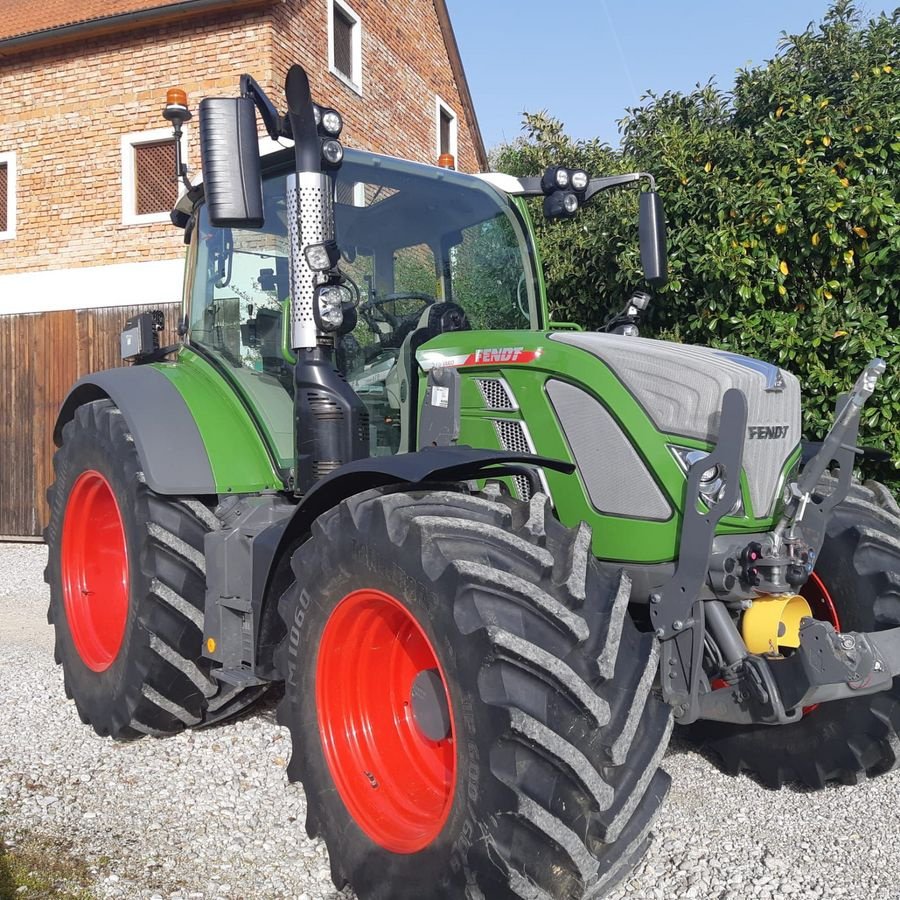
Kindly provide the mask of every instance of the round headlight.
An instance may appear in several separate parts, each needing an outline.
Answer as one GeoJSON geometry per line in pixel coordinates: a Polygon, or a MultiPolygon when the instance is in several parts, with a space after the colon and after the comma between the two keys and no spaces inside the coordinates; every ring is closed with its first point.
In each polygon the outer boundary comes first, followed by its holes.
{"type": "Polygon", "coordinates": [[[321,108],[317,104],[313,104],[313,109],[315,122],[318,127],[321,124],[322,118],[321,108]]]}
{"type": "Polygon", "coordinates": [[[571,176],[571,184],[573,189],[577,191],[582,191],[586,189],[589,179],[587,172],[580,170],[575,170],[571,176]]]}
{"type": "Polygon", "coordinates": [[[321,122],[323,129],[329,134],[336,137],[340,134],[343,125],[341,116],[334,110],[330,109],[322,112],[321,122]]]}
{"type": "Polygon", "coordinates": [[[570,180],[568,171],[564,168],[556,169],[555,178],[556,183],[559,188],[564,188],[568,186],[570,180]]]}
{"type": "Polygon", "coordinates": [[[570,193],[565,195],[563,202],[566,212],[572,214],[578,209],[578,199],[576,195],[570,193]]]}
{"type": "Polygon", "coordinates": [[[343,158],[344,153],[343,148],[339,141],[331,139],[325,141],[322,146],[322,154],[327,163],[333,166],[339,165],[343,158]]]}

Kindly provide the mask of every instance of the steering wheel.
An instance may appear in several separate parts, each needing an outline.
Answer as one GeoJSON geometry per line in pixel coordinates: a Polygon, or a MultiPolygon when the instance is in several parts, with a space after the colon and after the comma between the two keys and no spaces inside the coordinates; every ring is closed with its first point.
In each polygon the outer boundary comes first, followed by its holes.
{"type": "Polygon", "coordinates": [[[374,297],[368,300],[361,308],[376,308],[395,331],[414,317],[416,322],[420,318],[424,308],[437,302],[436,297],[420,292],[396,292],[374,297]],[[417,300],[423,302],[423,307],[415,312],[399,316],[395,315],[383,307],[387,304],[405,300],[417,300]]]}
{"type": "Polygon", "coordinates": [[[373,297],[358,307],[369,325],[374,331],[378,331],[375,321],[367,312],[377,309],[394,332],[391,338],[391,344],[394,344],[399,331],[405,330],[399,341],[402,341],[406,331],[416,326],[426,308],[437,302],[437,298],[417,291],[405,291],[393,294],[384,294],[379,297],[373,297]],[[423,305],[414,312],[399,316],[389,311],[384,307],[389,303],[393,303],[399,300],[419,300],[423,305]]]}

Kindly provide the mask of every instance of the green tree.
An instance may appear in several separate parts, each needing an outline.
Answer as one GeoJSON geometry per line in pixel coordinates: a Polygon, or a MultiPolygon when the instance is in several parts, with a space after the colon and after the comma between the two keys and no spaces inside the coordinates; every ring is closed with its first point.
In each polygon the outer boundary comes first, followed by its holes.
{"type": "MultiPolygon", "coordinates": [[[[848,387],[866,362],[877,354],[888,360],[888,374],[864,414],[865,442],[885,446],[898,458],[897,426],[900,421],[900,272],[900,200],[896,186],[900,165],[900,71],[894,70],[900,48],[900,10],[864,22],[851,0],[836,0],[824,18],[799,35],[783,36],[774,59],[761,66],[739,71],[732,91],[724,92],[711,83],[687,93],[650,94],[620,122],[623,144],[618,152],[595,141],[572,141],[547,113],[525,116],[525,137],[495,153],[498,169],[530,175],[551,162],[581,165],[596,174],[638,169],[655,174],[665,203],[669,228],[670,281],[657,298],[649,332],[658,336],[722,347],[777,362],[800,376],[805,388],[805,432],[820,437],[831,420],[836,393],[848,387]]],[[[576,219],[560,224],[537,219],[554,315],[596,328],[640,280],[633,198],[623,194],[600,199],[576,219]]]]}

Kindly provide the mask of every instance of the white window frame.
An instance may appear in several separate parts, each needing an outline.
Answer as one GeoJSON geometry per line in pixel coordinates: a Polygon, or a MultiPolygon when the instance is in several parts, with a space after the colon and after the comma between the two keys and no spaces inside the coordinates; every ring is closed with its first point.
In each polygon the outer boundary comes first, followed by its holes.
{"type": "Polygon", "coordinates": [[[17,208],[16,201],[17,197],[16,186],[17,171],[16,166],[16,155],[14,151],[0,153],[0,164],[7,167],[7,228],[0,232],[0,240],[10,240],[16,237],[16,218],[17,208]]]}
{"type": "MultiPolygon", "coordinates": [[[[171,221],[169,211],[138,215],[136,211],[136,168],[135,149],[139,145],[174,139],[172,128],[163,127],[139,132],[131,132],[121,136],[122,191],[122,223],[126,225],[139,225],[171,221]]],[[[187,161],[188,126],[183,124],[180,144],[182,159],[187,161]]],[[[182,197],[186,190],[182,181],[178,182],[178,199],[182,197]]]]}
{"type": "Polygon", "coordinates": [[[446,113],[450,119],[450,129],[449,138],[450,142],[449,151],[454,156],[454,169],[458,168],[458,117],[452,108],[438,96],[436,96],[435,111],[435,131],[436,139],[435,148],[436,152],[435,163],[442,152],[441,145],[441,112],[446,113]]]}
{"type": "Polygon", "coordinates": [[[360,16],[343,0],[327,0],[328,48],[328,65],[329,71],[344,84],[359,95],[363,94],[362,57],[362,28],[360,16]],[[336,68],[334,57],[334,19],[336,10],[345,16],[351,23],[351,63],[352,73],[350,78],[344,73],[336,68]]]}

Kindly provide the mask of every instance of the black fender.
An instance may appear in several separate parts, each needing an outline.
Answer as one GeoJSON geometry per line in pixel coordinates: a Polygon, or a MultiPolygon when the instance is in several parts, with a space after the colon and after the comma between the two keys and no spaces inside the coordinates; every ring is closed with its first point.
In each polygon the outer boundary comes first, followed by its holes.
{"type": "Polygon", "coordinates": [[[118,367],[89,375],[76,382],[63,402],[54,427],[53,438],[57,446],[62,445],[62,429],[73,417],[78,406],[100,399],[110,399],[121,412],[133,437],[148,487],[159,494],[216,494],[216,485],[208,453],[194,418],[181,394],[164,374],[149,366],[118,367]]]}
{"type": "Polygon", "coordinates": [[[345,464],[318,482],[304,497],[292,515],[285,529],[280,547],[297,540],[307,533],[316,517],[353,495],[373,488],[403,484],[414,485],[430,482],[454,482],[504,476],[523,466],[545,467],[568,474],[574,472],[575,464],[527,453],[478,449],[467,446],[441,446],[393,456],[368,458],[345,464]]]}
{"type": "Polygon", "coordinates": [[[316,518],[349,497],[374,488],[392,486],[413,488],[427,483],[458,482],[520,473],[523,466],[546,468],[567,474],[576,471],[572,463],[527,453],[479,449],[466,446],[438,446],[393,456],[368,458],[345,464],[318,482],[302,499],[289,518],[274,524],[257,535],[253,542],[253,563],[252,604],[258,627],[259,658],[256,671],[264,677],[274,677],[271,655],[282,627],[276,611],[277,599],[290,580],[289,554],[307,537],[316,518]]]}

